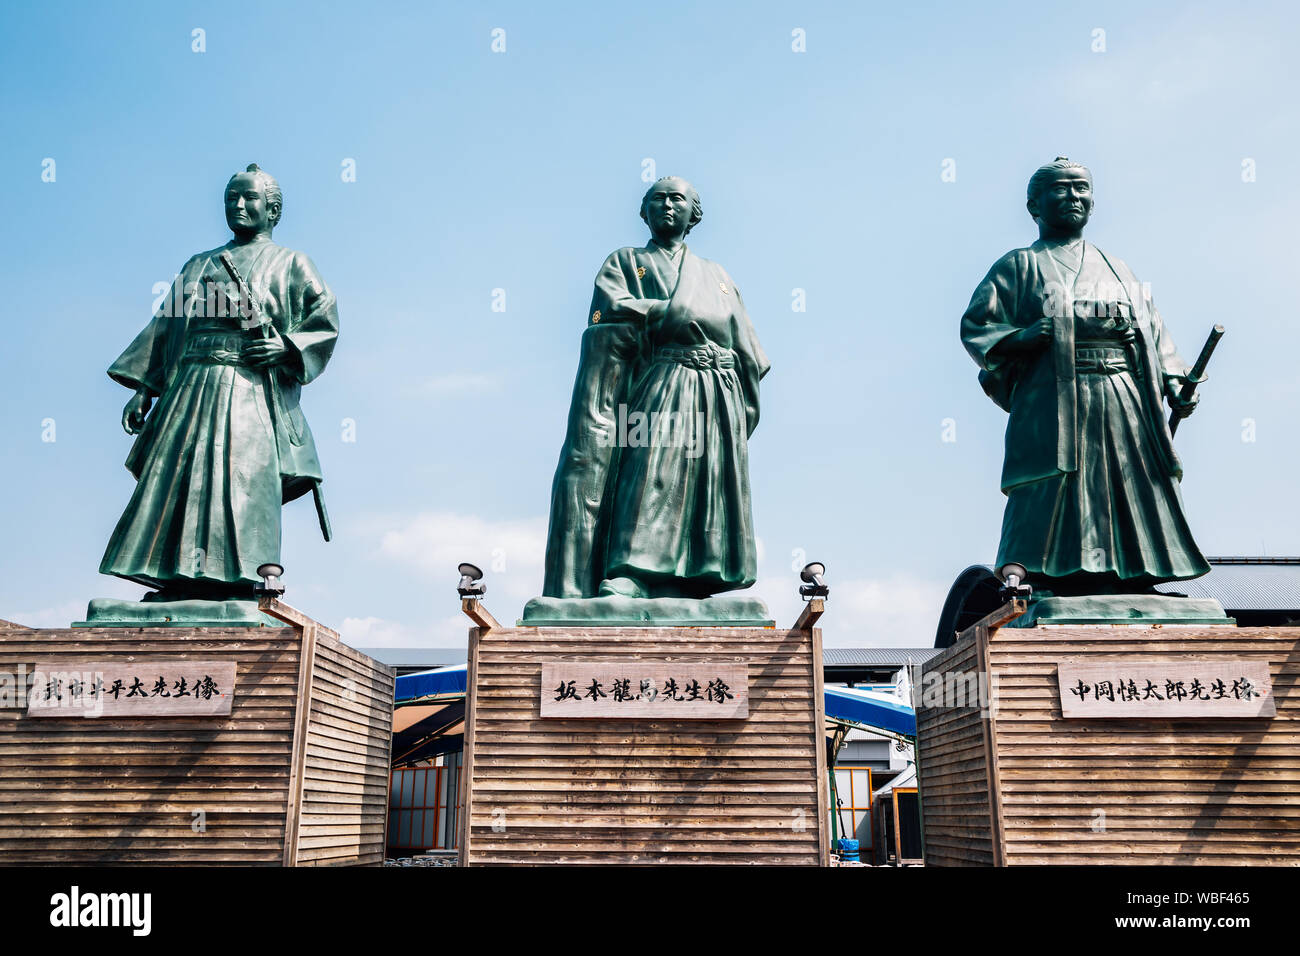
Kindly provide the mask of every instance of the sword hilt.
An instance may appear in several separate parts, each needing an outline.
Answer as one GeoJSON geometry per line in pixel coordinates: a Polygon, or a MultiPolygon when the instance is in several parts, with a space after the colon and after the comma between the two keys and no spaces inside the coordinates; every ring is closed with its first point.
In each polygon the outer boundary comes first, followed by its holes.
{"type": "MultiPolygon", "coordinates": [[[[1189,372],[1179,393],[1179,400],[1184,403],[1189,402],[1195,393],[1197,385],[1206,380],[1205,372],[1212,355],[1225,330],[1222,325],[1216,324],[1211,331],[1196,361],[1189,372]]],[[[1173,411],[1170,416],[1169,427],[1172,436],[1176,431],[1178,423],[1184,418],[1173,411]]]]}

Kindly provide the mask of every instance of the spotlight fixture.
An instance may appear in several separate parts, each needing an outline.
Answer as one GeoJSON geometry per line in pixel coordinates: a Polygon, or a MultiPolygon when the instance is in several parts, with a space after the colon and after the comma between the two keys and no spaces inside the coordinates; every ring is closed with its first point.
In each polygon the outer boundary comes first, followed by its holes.
{"type": "Polygon", "coordinates": [[[800,573],[800,578],[805,584],[799,588],[800,595],[806,600],[819,597],[824,598],[829,595],[829,588],[825,583],[823,578],[826,569],[824,564],[817,562],[807,564],[800,573]]]}
{"type": "Polygon", "coordinates": [[[263,578],[263,584],[254,586],[254,594],[277,597],[285,593],[285,587],[280,579],[284,572],[284,568],[278,564],[268,563],[258,567],[256,573],[263,578]]]}
{"type": "Polygon", "coordinates": [[[1017,598],[1029,598],[1032,593],[1032,586],[1023,583],[1028,573],[1022,565],[1014,563],[1007,563],[998,572],[998,576],[1003,582],[1003,586],[999,591],[999,599],[1005,602],[1017,598]]]}
{"type": "Polygon", "coordinates": [[[486,584],[479,583],[483,576],[482,570],[471,563],[460,563],[457,570],[461,576],[458,586],[458,592],[462,597],[474,599],[482,597],[486,592],[486,584]]]}

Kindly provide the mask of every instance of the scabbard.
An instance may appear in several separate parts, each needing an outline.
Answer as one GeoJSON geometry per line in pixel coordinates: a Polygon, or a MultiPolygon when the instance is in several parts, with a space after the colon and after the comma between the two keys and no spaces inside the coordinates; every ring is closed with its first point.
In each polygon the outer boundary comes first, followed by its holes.
{"type": "Polygon", "coordinates": [[[321,482],[313,480],[312,485],[313,500],[317,511],[320,526],[323,537],[326,542],[330,541],[332,537],[332,530],[321,487],[321,482]]]}

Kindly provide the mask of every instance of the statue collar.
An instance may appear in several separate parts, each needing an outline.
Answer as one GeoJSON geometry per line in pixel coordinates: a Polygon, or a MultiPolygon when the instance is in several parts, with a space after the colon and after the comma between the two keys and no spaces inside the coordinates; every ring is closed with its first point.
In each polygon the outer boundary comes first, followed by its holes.
{"type": "Polygon", "coordinates": [[[648,243],[646,248],[652,251],[656,251],[664,255],[670,259],[676,259],[683,256],[688,247],[685,242],[681,243],[675,251],[671,251],[661,244],[654,238],[652,237],[648,243]]]}

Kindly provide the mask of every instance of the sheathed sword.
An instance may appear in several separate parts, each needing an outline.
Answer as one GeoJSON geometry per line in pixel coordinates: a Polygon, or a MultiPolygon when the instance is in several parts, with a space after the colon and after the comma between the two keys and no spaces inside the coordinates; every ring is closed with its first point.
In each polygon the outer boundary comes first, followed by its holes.
{"type": "MultiPolygon", "coordinates": [[[[1195,363],[1190,371],[1178,396],[1182,402],[1189,402],[1194,394],[1198,384],[1205,380],[1205,372],[1209,361],[1218,343],[1225,331],[1222,325],[1216,324],[1211,331],[1195,363]]],[[[1176,432],[1179,422],[1184,418],[1173,411],[1168,422],[1171,436],[1176,432]]]]}
{"type": "Polygon", "coordinates": [[[246,329],[259,328],[263,339],[270,338],[270,323],[261,310],[250,288],[236,267],[228,251],[222,251],[218,257],[231,279],[236,285],[239,293],[240,305],[239,311],[243,319],[241,324],[246,329]]]}
{"type": "MultiPolygon", "coordinates": [[[[247,329],[258,328],[263,339],[271,339],[271,321],[262,311],[250,288],[236,267],[228,251],[223,251],[218,258],[239,291],[242,326],[247,329]]],[[[313,501],[316,508],[320,527],[324,540],[328,542],[332,537],[332,529],[319,481],[312,480],[313,501]]],[[[283,418],[283,410],[280,406],[278,386],[270,368],[264,369],[268,391],[276,414],[283,418]]]]}

